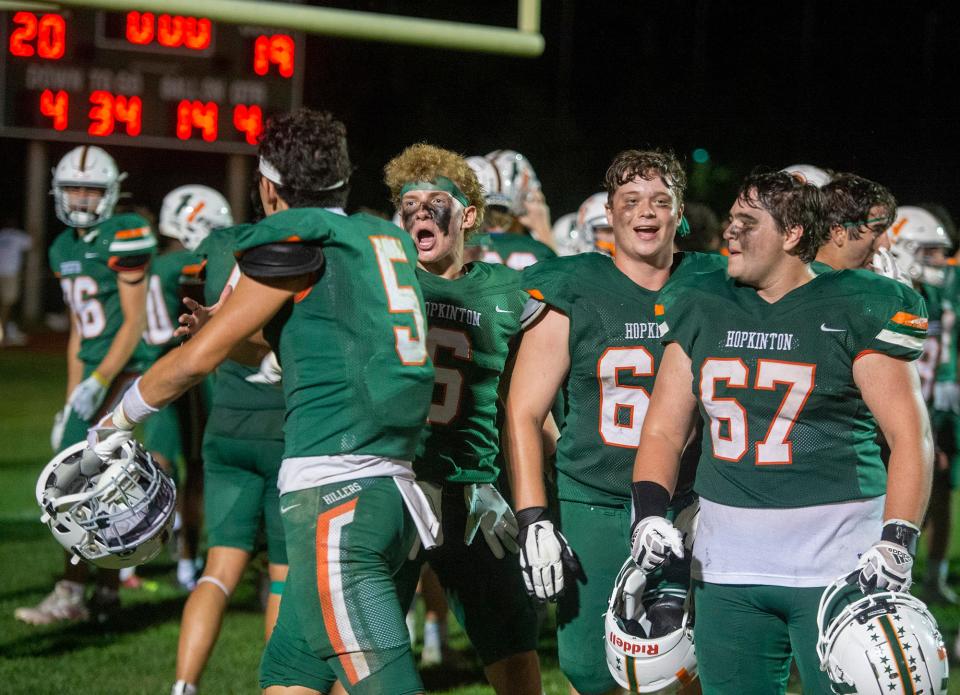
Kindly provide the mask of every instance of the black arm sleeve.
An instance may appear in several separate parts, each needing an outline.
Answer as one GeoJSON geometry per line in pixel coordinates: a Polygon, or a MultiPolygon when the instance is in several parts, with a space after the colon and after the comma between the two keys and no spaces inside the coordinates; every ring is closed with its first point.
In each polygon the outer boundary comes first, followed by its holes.
{"type": "Polygon", "coordinates": [[[320,245],[301,243],[279,242],[261,245],[246,250],[238,260],[238,264],[242,272],[248,276],[269,278],[290,277],[321,271],[324,265],[324,256],[320,245]]]}

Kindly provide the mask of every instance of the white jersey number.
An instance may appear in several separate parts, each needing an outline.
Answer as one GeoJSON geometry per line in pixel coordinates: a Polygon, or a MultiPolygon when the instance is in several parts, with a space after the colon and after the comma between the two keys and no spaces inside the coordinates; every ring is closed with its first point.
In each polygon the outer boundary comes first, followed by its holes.
{"type": "Polygon", "coordinates": [[[462,372],[455,368],[443,367],[436,365],[439,349],[448,349],[456,359],[467,361],[472,360],[472,346],[468,335],[462,331],[440,328],[430,328],[427,337],[427,345],[430,356],[435,365],[435,384],[442,389],[442,402],[432,402],[427,419],[429,424],[447,425],[454,420],[460,410],[464,378],[462,372]]]}
{"type": "Polygon", "coordinates": [[[90,339],[99,336],[106,327],[106,318],[102,303],[97,299],[99,288],[97,283],[92,277],[80,275],[73,278],[61,278],[61,285],[65,301],[78,321],[82,339],[90,339]]]}
{"type": "Polygon", "coordinates": [[[149,277],[148,291],[146,303],[147,315],[147,328],[143,335],[145,342],[151,345],[163,345],[172,339],[174,328],[165,302],[160,278],[155,275],[149,277]]]}
{"type": "MultiPolygon", "coordinates": [[[[759,391],[776,391],[780,385],[787,387],[776,413],[762,441],[756,443],[756,465],[783,465],[792,463],[792,443],[789,436],[814,386],[816,366],[812,364],[787,362],[760,358],[757,363],[756,379],[753,388],[759,391]]],[[[748,388],[748,366],[738,358],[712,358],[705,361],[701,369],[700,398],[709,417],[713,454],[716,459],[739,462],[748,450],[749,428],[746,411],[736,398],[715,396],[717,382],[725,382],[728,388],[748,388]]]]}
{"type": "Polygon", "coordinates": [[[387,236],[369,237],[374,249],[388,302],[390,314],[411,314],[414,322],[415,331],[408,326],[394,326],[395,342],[396,350],[402,364],[409,366],[417,366],[425,364],[427,357],[425,341],[424,318],[416,291],[409,285],[400,285],[394,263],[403,263],[409,266],[409,262],[399,239],[387,236]]]}
{"type": "Polygon", "coordinates": [[[514,252],[509,254],[505,261],[497,251],[486,251],[483,257],[484,262],[495,264],[502,264],[515,270],[521,270],[536,263],[537,261],[536,256],[529,252],[514,252]]]}
{"type": "Polygon", "coordinates": [[[634,378],[655,375],[654,359],[651,353],[643,347],[626,347],[622,348],[607,348],[597,362],[597,377],[600,390],[600,417],[599,430],[602,441],[607,445],[634,448],[639,445],[643,422],[649,405],[650,395],[644,387],[621,383],[621,375],[626,374],[634,378]]]}

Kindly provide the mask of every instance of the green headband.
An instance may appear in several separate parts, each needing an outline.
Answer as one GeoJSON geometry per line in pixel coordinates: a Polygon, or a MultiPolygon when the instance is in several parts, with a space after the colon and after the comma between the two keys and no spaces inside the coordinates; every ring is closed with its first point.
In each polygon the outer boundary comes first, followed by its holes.
{"type": "Polygon", "coordinates": [[[465,207],[469,207],[471,204],[468,198],[452,180],[444,176],[437,176],[431,181],[423,181],[409,182],[404,185],[400,192],[401,197],[407,193],[414,190],[441,191],[448,193],[465,207]]]}
{"type": "Polygon", "coordinates": [[[888,219],[884,217],[879,217],[877,218],[871,218],[864,220],[858,221],[846,222],[840,223],[845,227],[851,227],[868,226],[877,222],[884,222],[888,219]]]}

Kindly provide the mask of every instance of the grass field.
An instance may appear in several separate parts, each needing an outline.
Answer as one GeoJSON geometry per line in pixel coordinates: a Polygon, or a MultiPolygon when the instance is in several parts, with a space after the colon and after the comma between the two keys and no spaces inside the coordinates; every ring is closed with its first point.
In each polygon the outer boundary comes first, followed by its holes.
{"type": "MultiPolygon", "coordinates": [[[[61,570],[62,556],[45,526],[41,525],[33,494],[36,477],[50,455],[48,439],[52,415],[62,405],[65,373],[62,355],[9,349],[0,351],[0,588],[0,692],[5,695],[65,692],[110,695],[167,694],[173,679],[180,613],[186,593],[176,588],[173,561],[165,555],[139,572],[155,585],[155,591],[122,591],[123,611],[114,622],[100,629],[81,624],[67,627],[33,628],[13,620],[14,607],[34,604],[47,593],[61,570]]],[[[263,641],[255,573],[250,572],[236,594],[202,684],[204,694],[257,693],[257,669],[263,641]]],[[[456,666],[426,670],[423,675],[428,691],[473,695],[490,692],[478,663],[462,633],[451,623],[452,645],[458,651],[456,666]]],[[[548,624],[544,629],[540,647],[546,694],[566,693],[565,681],[557,668],[555,639],[548,624]]],[[[960,608],[933,608],[949,648],[960,624],[960,608]]],[[[950,692],[960,694],[960,677],[951,682],[950,692]]],[[[960,541],[954,538],[953,558],[960,556],[960,541]]],[[[922,571],[922,557],[916,575],[922,571]]]]}

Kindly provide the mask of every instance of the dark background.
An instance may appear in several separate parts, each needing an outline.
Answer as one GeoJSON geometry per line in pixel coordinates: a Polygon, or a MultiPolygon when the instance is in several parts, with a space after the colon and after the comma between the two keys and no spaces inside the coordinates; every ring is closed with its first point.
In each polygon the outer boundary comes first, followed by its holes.
{"type": "MultiPolygon", "coordinates": [[[[554,217],[573,210],[600,186],[607,163],[619,149],[650,145],[671,147],[689,164],[692,178],[688,197],[704,200],[724,215],[741,176],[756,165],[778,168],[798,161],[862,174],[886,184],[902,203],[939,202],[960,215],[960,196],[954,169],[958,148],[956,80],[960,26],[951,4],[930,2],[722,2],[718,0],[672,0],[660,2],[588,2],[584,0],[543,0],[542,23],[547,49],[539,59],[524,59],[308,36],[304,103],[332,110],[346,122],[356,169],[351,206],[390,207],[381,180],[382,164],[408,144],[425,140],[471,155],[508,147],[524,153],[535,166],[554,217]],[[690,153],[697,147],[710,152],[708,164],[694,165],[690,153]]],[[[195,182],[224,187],[224,156],[115,147],[110,149],[129,178],[125,186],[135,202],[157,209],[164,194],[176,185],[195,182]]],[[[459,2],[397,0],[343,1],[323,5],[516,26],[515,1],[459,2]]],[[[5,182],[0,198],[5,211],[22,214],[24,142],[0,139],[5,182]]],[[[50,149],[51,166],[71,145],[57,142],[50,149]]]]}

